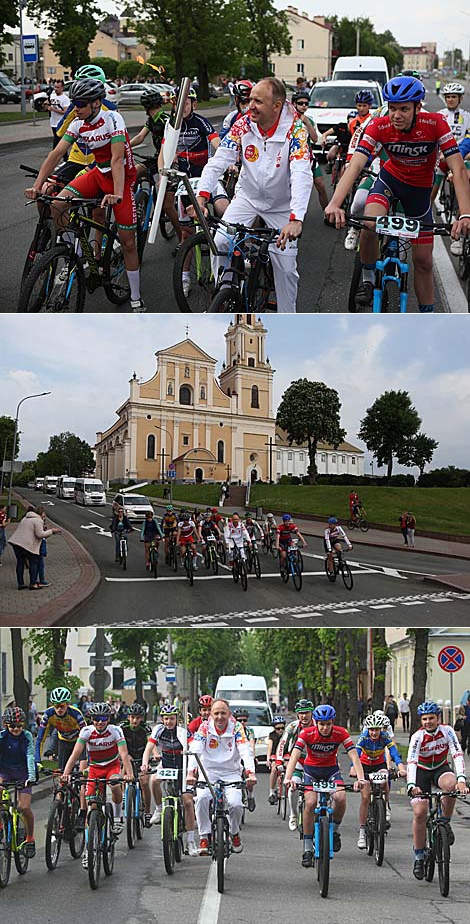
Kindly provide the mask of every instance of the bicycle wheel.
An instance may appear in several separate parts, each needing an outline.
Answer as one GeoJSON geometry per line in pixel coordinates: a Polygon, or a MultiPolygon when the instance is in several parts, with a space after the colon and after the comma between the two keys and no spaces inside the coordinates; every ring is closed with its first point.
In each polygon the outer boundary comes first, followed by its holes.
{"type": "Polygon", "coordinates": [[[255,575],[257,579],[261,579],[261,568],[260,559],[257,551],[253,553],[253,566],[255,575]]]}
{"type": "Polygon", "coordinates": [[[79,859],[82,855],[85,843],[85,830],[77,830],[77,825],[80,809],[80,804],[78,796],[74,795],[70,798],[69,809],[69,825],[70,831],[69,844],[69,848],[71,855],[74,859],[79,859]]]}
{"type": "Polygon", "coordinates": [[[383,290],[381,310],[384,312],[400,312],[400,292],[399,287],[394,281],[385,281],[383,290]]]}
{"type": "Polygon", "coordinates": [[[247,547],[246,550],[246,566],[247,572],[251,574],[253,565],[252,556],[252,552],[251,547],[247,547]]]}
{"type": "Polygon", "coordinates": [[[368,813],[366,824],[366,848],[368,856],[372,856],[374,852],[374,844],[375,840],[374,835],[376,827],[376,822],[375,799],[369,802],[368,813]]]}
{"type": "Polygon", "coordinates": [[[175,235],[176,231],[170,219],[165,215],[167,214],[163,213],[162,214],[159,221],[159,229],[162,236],[167,241],[172,239],[175,235]]]}
{"type": "Polygon", "coordinates": [[[301,554],[300,550],[296,549],[295,552],[295,558],[298,564],[300,571],[303,572],[304,568],[304,563],[302,554],[301,554]]]}
{"type": "Polygon", "coordinates": [[[330,846],[329,821],[326,816],[320,816],[320,826],[319,856],[317,869],[318,873],[318,879],[321,897],[326,898],[328,894],[329,882],[330,860],[330,846]]]}
{"type": "Polygon", "coordinates": [[[63,835],[63,827],[62,820],[64,809],[63,802],[56,800],[51,803],[46,830],[45,851],[45,859],[47,868],[52,871],[56,868],[59,857],[63,835]]]}
{"type": "Polygon", "coordinates": [[[173,268],[173,288],[177,304],[181,312],[207,312],[214,295],[215,288],[210,257],[211,253],[204,231],[199,231],[185,240],[178,249],[173,268]],[[186,284],[183,288],[183,272],[189,273],[189,277],[185,277],[186,284]],[[189,284],[189,291],[185,294],[189,284]]]}
{"type": "Polygon", "coordinates": [[[469,277],[470,273],[470,239],[466,238],[463,243],[463,249],[462,253],[459,258],[458,265],[458,274],[461,279],[465,280],[469,277]]]}
{"type": "Polygon", "coordinates": [[[434,877],[436,856],[435,855],[435,844],[433,830],[431,824],[428,819],[427,826],[427,845],[426,845],[424,862],[425,878],[427,882],[432,882],[434,877]]]}
{"type": "Polygon", "coordinates": [[[239,577],[239,573],[238,562],[236,558],[235,557],[233,561],[232,572],[232,576],[235,583],[238,583],[239,577]]]}
{"type": "Polygon", "coordinates": [[[223,817],[217,817],[216,822],[216,851],[217,873],[217,887],[220,894],[224,893],[224,871],[226,850],[225,847],[225,826],[223,817]]]}
{"type": "Polygon", "coordinates": [[[367,520],[361,518],[360,523],[360,529],[362,532],[366,532],[370,529],[369,524],[367,520]]]}
{"type": "Polygon", "coordinates": [[[177,554],[176,549],[174,546],[171,555],[171,566],[174,572],[177,572],[178,568],[178,558],[177,554]]]}
{"type": "Polygon", "coordinates": [[[175,860],[174,822],[174,810],[172,804],[167,804],[164,808],[162,823],[162,839],[163,853],[165,869],[168,875],[174,874],[175,860]]]}
{"type": "Polygon", "coordinates": [[[334,565],[333,570],[332,572],[328,568],[328,561],[326,558],[324,564],[326,574],[328,579],[333,584],[336,580],[336,570],[334,565]]]}
{"type": "Polygon", "coordinates": [[[241,560],[239,564],[240,578],[240,582],[243,590],[246,591],[248,582],[247,581],[247,572],[245,560],[241,560]]]}
{"type": "Polygon", "coordinates": [[[115,850],[116,836],[114,832],[114,825],[113,808],[108,802],[105,806],[105,818],[104,839],[102,848],[103,868],[106,875],[111,876],[113,872],[115,856],[115,850]]]}
{"type": "Polygon", "coordinates": [[[260,311],[264,311],[270,308],[276,311],[277,303],[275,294],[274,279],[273,272],[269,254],[266,254],[263,262],[258,258],[254,264],[249,274],[247,285],[247,299],[248,303],[247,307],[251,310],[260,311]]]}
{"type": "Polygon", "coordinates": [[[50,221],[45,221],[40,229],[39,226],[29,248],[23,269],[20,285],[20,290],[37,258],[47,250],[51,246],[52,238],[52,231],[50,221]]]}
{"type": "Polygon", "coordinates": [[[122,545],[120,551],[120,563],[122,567],[123,570],[126,571],[127,565],[127,547],[126,543],[122,543],[122,545]]]}
{"type": "Polygon", "coordinates": [[[386,814],[384,801],[381,797],[376,803],[375,827],[374,838],[374,853],[376,865],[379,866],[383,865],[385,840],[386,822],[386,814]]]}
{"type": "Polygon", "coordinates": [[[357,523],[356,519],[352,518],[348,520],[348,528],[351,530],[355,528],[356,528],[357,523]]]}
{"type": "Polygon", "coordinates": [[[341,572],[343,583],[348,590],[351,590],[353,586],[353,575],[349,566],[345,561],[341,566],[341,572]]]}
{"type": "Polygon", "coordinates": [[[86,287],[83,267],[80,260],[66,244],[60,244],[51,248],[35,260],[20,292],[17,311],[34,313],[43,312],[82,312],[85,304],[86,287]]]}
{"type": "Polygon", "coordinates": [[[133,784],[128,784],[126,788],[125,799],[125,808],[126,830],[127,842],[129,849],[133,849],[135,845],[135,790],[133,784]]]}
{"type": "Polygon", "coordinates": [[[281,811],[282,800],[284,788],[283,778],[282,778],[281,774],[278,774],[277,777],[276,793],[277,799],[277,814],[280,815],[281,811]]]}
{"type": "Polygon", "coordinates": [[[295,589],[298,591],[300,591],[302,587],[302,574],[298,562],[294,560],[291,565],[292,569],[292,577],[295,589]]]}
{"type": "Polygon", "coordinates": [[[135,806],[135,832],[137,840],[142,840],[144,835],[144,807],[141,788],[138,783],[138,788],[136,792],[135,806]]]}
{"type": "Polygon", "coordinates": [[[211,549],[210,560],[211,558],[212,571],[214,575],[218,575],[218,560],[216,552],[214,547],[212,545],[211,549]]]}
{"type": "Polygon", "coordinates": [[[88,865],[88,875],[90,887],[94,890],[98,889],[100,880],[101,866],[101,824],[98,809],[95,808],[90,812],[88,826],[88,839],[87,843],[88,865]]]}
{"type": "Polygon", "coordinates": [[[287,817],[288,799],[288,791],[285,785],[283,785],[282,809],[282,817],[284,821],[285,821],[287,817]]]}
{"type": "MultiPolygon", "coordinates": [[[[23,849],[17,849],[14,853],[14,860],[17,871],[20,875],[24,875],[27,871],[29,862],[28,858],[23,851],[23,849]]],[[[18,811],[16,826],[16,841],[17,847],[25,843],[26,836],[26,826],[22,814],[18,811]]]]}
{"type": "Polygon", "coordinates": [[[139,264],[142,263],[144,251],[146,244],[149,228],[144,228],[144,224],[146,216],[149,198],[149,194],[148,189],[140,188],[135,195],[135,202],[137,217],[136,239],[139,264]]]}
{"type": "Polygon", "coordinates": [[[438,873],[440,892],[443,897],[447,897],[449,893],[450,881],[450,852],[449,837],[447,825],[440,823],[436,831],[436,860],[438,867],[438,873]]]}
{"type": "Polygon", "coordinates": [[[0,814],[0,888],[5,888],[9,882],[11,867],[10,824],[10,817],[7,811],[1,809],[0,814]]]}
{"type": "Polygon", "coordinates": [[[105,249],[102,258],[103,280],[103,285],[106,296],[111,303],[119,305],[125,304],[130,299],[130,287],[124,263],[124,255],[121,243],[117,234],[117,227],[115,223],[110,228],[105,249]]]}
{"type": "Polygon", "coordinates": [[[239,290],[230,286],[225,286],[216,293],[208,309],[208,313],[229,313],[238,311],[241,306],[241,295],[239,290]]]}
{"type": "Polygon", "coordinates": [[[193,586],[194,580],[194,561],[192,553],[186,553],[186,567],[187,573],[189,580],[190,586],[193,586]]]}
{"type": "Polygon", "coordinates": [[[356,252],[355,260],[353,270],[348,297],[348,309],[350,313],[356,313],[357,310],[355,301],[355,297],[361,280],[362,270],[361,262],[359,252],[356,252]]]}
{"type": "Polygon", "coordinates": [[[219,559],[222,565],[226,565],[226,551],[225,546],[223,542],[220,542],[218,548],[218,553],[219,559]]]}
{"type": "Polygon", "coordinates": [[[157,579],[158,575],[158,563],[157,552],[155,548],[151,549],[150,570],[154,578],[157,579]]]}

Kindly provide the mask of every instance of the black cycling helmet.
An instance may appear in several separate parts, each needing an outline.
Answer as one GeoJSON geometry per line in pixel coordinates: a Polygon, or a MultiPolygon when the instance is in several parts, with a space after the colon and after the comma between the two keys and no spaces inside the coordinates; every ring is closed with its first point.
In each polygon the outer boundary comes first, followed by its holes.
{"type": "Polygon", "coordinates": [[[151,108],[163,106],[164,101],[162,96],[160,92],[156,90],[152,89],[146,89],[142,94],[140,98],[140,102],[143,107],[147,110],[151,108]]]}
{"type": "Polygon", "coordinates": [[[292,103],[294,104],[301,99],[306,99],[309,103],[310,99],[310,90],[306,89],[299,89],[293,93],[292,98],[292,103]]]}
{"type": "Polygon", "coordinates": [[[249,713],[247,709],[243,708],[238,708],[233,711],[233,716],[238,720],[242,720],[240,719],[244,718],[248,719],[249,715],[249,713]]]}
{"type": "Polygon", "coordinates": [[[98,717],[105,716],[110,718],[114,715],[114,711],[112,707],[109,703],[97,702],[92,705],[88,712],[88,714],[92,719],[98,717]]]}
{"type": "Polygon", "coordinates": [[[69,95],[71,102],[78,100],[84,100],[93,101],[99,99],[104,99],[106,95],[106,88],[102,81],[98,79],[89,77],[73,81],[69,91],[69,95]]]}
{"type": "Polygon", "coordinates": [[[145,717],[146,713],[145,707],[139,703],[134,703],[129,707],[128,714],[130,716],[135,715],[133,716],[138,716],[145,717]]]}
{"type": "Polygon", "coordinates": [[[243,79],[236,81],[233,85],[233,93],[234,97],[243,103],[249,103],[251,91],[255,84],[249,80],[243,79]]]}

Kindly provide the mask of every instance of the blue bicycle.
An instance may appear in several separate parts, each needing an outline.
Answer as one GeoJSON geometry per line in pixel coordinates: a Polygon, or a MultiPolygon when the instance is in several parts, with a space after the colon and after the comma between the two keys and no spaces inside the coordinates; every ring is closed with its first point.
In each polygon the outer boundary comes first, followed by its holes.
{"type": "Polygon", "coordinates": [[[139,777],[140,767],[140,761],[136,760],[132,760],[134,771],[134,779],[127,781],[125,785],[123,805],[123,815],[126,825],[126,829],[127,841],[129,849],[133,849],[135,845],[136,840],[142,840],[144,827],[144,807],[142,794],[139,777]]]}
{"type": "Polygon", "coordinates": [[[303,563],[301,554],[294,539],[286,551],[286,558],[284,566],[281,564],[280,572],[281,578],[286,585],[289,581],[290,576],[296,590],[300,591],[302,587],[302,573],[303,563]]]}

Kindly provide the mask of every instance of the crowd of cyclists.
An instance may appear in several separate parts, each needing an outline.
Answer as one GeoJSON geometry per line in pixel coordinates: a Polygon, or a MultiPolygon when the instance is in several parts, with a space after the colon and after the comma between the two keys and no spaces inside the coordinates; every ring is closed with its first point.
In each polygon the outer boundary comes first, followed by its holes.
{"type": "MultiPolygon", "coordinates": [[[[299,89],[288,102],[285,85],[273,76],[255,83],[245,79],[234,81],[233,92],[237,108],[225,118],[220,134],[208,119],[197,113],[197,91],[191,87],[185,103],[174,166],[194,183],[200,209],[206,216],[209,199],[214,214],[232,224],[251,225],[259,219],[280,233],[269,248],[278,312],[295,312],[298,286],[297,247],[314,184],[326,222],[340,228],[347,224],[343,201],[352,193],[351,214],[377,219],[399,204],[407,217],[419,220],[419,235],[412,243],[415,288],[421,312],[431,312],[434,306],[432,267],[433,223],[432,203],[446,174],[453,177],[458,217],[452,219],[452,252],[458,254],[470,229],[470,191],[466,169],[470,150],[470,114],[461,107],[465,87],[453,81],[442,89],[445,106],[439,113],[424,111],[425,88],[417,72],[407,71],[391,79],[383,89],[384,106],[372,112],[373,96],[367,89],[360,90],[346,122],[322,134],[323,146],[333,133],[336,141],[327,151],[327,169],[340,154],[344,157],[336,177],[333,195],[329,203],[321,168],[312,147],[320,139],[313,119],[306,114],[310,90],[299,89]]],[[[150,135],[154,147],[153,172],[163,168],[166,131],[176,110],[177,89],[171,114],[164,110],[164,99],[156,89],[147,89],[140,99],[148,117],[143,128],[130,139],[122,116],[106,95],[105,71],[93,64],[79,68],[69,91],[71,104],[56,132],[60,140],[41,166],[36,181],[24,194],[31,199],[52,188],[49,178],[63,187],[52,209],[58,228],[67,239],[67,197],[102,197],[101,208],[111,205],[117,225],[130,289],[130,305],[132,311],[146,311],[140,290],[140,276],[135,234],[137,219],[134,191],[135,180],[148,167],[134,165],[133,149],[150,135]]],[[[360,232],[361,281],[355,297],[358,310],[370,308],[378,248],[375,226],[369,221],[360,232]]],[[[179,178],[169,178],[164,201],[165,214],[172,223],[180,245],[195,232],[196,211],[185,195],[175,199],[179,178]]],[[[230,233],[220,227],[214,237],[218,255],[212,258],[215,280],[223,269],[230,244],[230,233]]],[[[192,280],[188,266],[183,267],[182,287],[187,296],[192,280]]],[[[346,249],[356,250],[357,232],[351,227],[346,239],[346,249]]]]}
{"type": "MultiPolygon", "coordinates": [[[[177,704],[163,703],[154,728],[146,723],[147,707],[137,702],[129,708],[127,721],[117,724],[112,704],[93,702],[84,716],[72,702],[72,693],[65,687],[57,687],[49,694],[49,706],[43,714],[36,743],[27,728],[24,710],[12,703],[5,709],[0,737],[0,784],[15,784],[19,790],[19,807],[26,825],[26,838],[22,849],[30,859],[35,855],[34,818],[31,808],[31,788],[38,780],[44,742],[51,730],[57,729],[59,740],[57,775],[66,784],[77,765],[86,777],[80,796],[80,828],[86,830],[87,808],[95,795],[95,779],[111,788],[115,836],[123,831],[122,783],[138,774],[144,799],[146,828],[161,823],[162,789],[159,780],[148,777],[152,763],[178,770],[179,790],[183,800],[186,833],[185,850],[189,856],[207,855],[210,849],[209,788],[197,788],[201,765],[209,782],[246,783],[249,811],[255,811],[254,788],[257,782],[254,733],[248,724],[248,710],[234,708],[225,700],[205,694],[198,698],[199,713],[194,719],[187,712],[182,718],[177,704]],[[152,797],[156,807],[151,814],[152,797]]],[[[341,825],[346,809],[345,776],[354,777],[353,790],[360,792],[357,848],[366,848],[366,821],[370,790],[369,777],[379,771],[390,772],[394,763],[397,776],[404,778],[413,813],[413,876],[423,880],[427,795],[436,787],[443,793],[441,825],[445,825],[450,845],[455,839],[451,824],[456,795],[469,793],[462,749],[453,727],[443,722],[439,705],[430,699],[417,706],[420,727],[410,738],[406,762],[396,744],[390,720],[381,709],[365,716],[362,730],[355,742],[347,728],[336,724],[336,709],[329,703],[314,704],[310,699],[300,699],[295,705],[295,718],[290,721],[282,713],[273,716],[265,763],[269,773],[269,804],[277,805],[279,775],[288,791],[288,830],[298,829],[297,804],[299,785],[304,795],[302,826],[303,840],[302,867],[311,868],[314,856],[313,827],[318,785],[333,785],[333,852],[341,851],[341,825]],[[341,746],[350,762],[347,773],[340,768],[337,755],[341,746]]],[[[240,831],[243,809],[241,788],[226,788],[232,852],[243,850],[240,831]]],[[[391,797],[388,780],[385,784],[387,828],[391,823],[391,797]]],[[[83,852],[82,863],[87,869],[87,851],[83,852]]]]}

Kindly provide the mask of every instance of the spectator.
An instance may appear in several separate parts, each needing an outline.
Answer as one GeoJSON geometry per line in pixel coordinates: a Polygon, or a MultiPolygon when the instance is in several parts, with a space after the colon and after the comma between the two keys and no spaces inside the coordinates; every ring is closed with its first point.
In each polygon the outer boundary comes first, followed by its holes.
{"type": "Polygon", "coordinates": [[[7,514],[5,505],[0,504],[0,567],[2,564],[2,557],[4,553],[6,546],[6,527],[10,524],[10,519],[7,518],[7,514]]]}
{"type": "Polygon", "coordinates": [[[31,698],[28,701],[28,713],[27,718],[28,722],[28,726],[30,733],[34,736],[37,732],[37,710],[36,705],[31,698]]]}
{"type": "Polygon", "coordinates": [[[403,693],[401,698],[398,704],[403,726],[403,731],[405,732],[410,730],[410,705],[409,700],[406,693],[403,693]]]}
{"type": "Polygon", "coordinates": [[[464,706],[460,705],[458,709],[457,716],[456,720],[454,724],[454,730],[456,731],[459,741],[462,742],[462,732],[464,728],[466,715],[464,706]]]}
{"type": "Polygon", "coordinates": [[[408,526],[407,522],[408,516],[408,511],[405,510],[399,518],[400,527],[404,540],[404,545],[407,546],[408,544],[408,526]]]}
{"type": "Polygon", "coordinates": [[[413,548],[415,547],[415,538],[416,520],[412,512],[410,510],[407,517],[407,531],[408,545],[413,548]]]}
{"type": "Polygon", "coordinates": [[[364,718],[364,701],[362,697],[359,697],[357,701],[357,716],[359,725],[362,725],[364,718]]]}
{"type": "Polygon", "coordinates": [[[33,507],[29,507],[25,515],[8,541],[13,548],[17,561],[16,571],[19,590],[25,589],[24,576],[24,565],[29,561],[30,582],[29,589],[34,590],[42,589],[38,581],[39,557],[40,548],[42,539],[61,532],[59,528],[45,529],[42,517],[35,511],[33,507]]]}
{"type": "Polygon", "coordinates": [[[384,706],[384,711],[389,720],[393,731],[399,714],[398,706],[391,693],[386,699],[384,706]]]}
{"type": "Polygon", "coordinates": [[[354,512],[354,508],[358,505],[359,501],[359,494],[355,491],[353,489],[349,495],[349,500],[350,516],[351,520],[355,515],[354,512]]]}
{"type": "MultiPolygon", "coordinates": [[[[41,587],[49,586],[50,582],[47,581],[45,577],[45,560],[47,556],[47,542],[44,537],[41,541],[39,554],[38,583],[41,587]]],[[[44,528],[47,528],[46,523],[46,513],[43,506],[38,506],[37,513],[43,518],[44,528]]]]}
{"type": "Polygon", "coordinates": [[[465,750],[469,756],[470,754],[470,695],[464,707],[465,714],[465,718],[461,733],[462,751],[465,755],[465,750]]]}
{"type": "Polygon", "coordinates": [[[49,101],[43,107],[50,112],[50,125],[53,137],[53,150],[59,142],[57,135],[57,128],[61,120],[64,113],[68,108],[70,104],[70,100],[64,89],[64,80],[56,80],[54,84],[54,88],[49,98],[49,101]]]}

